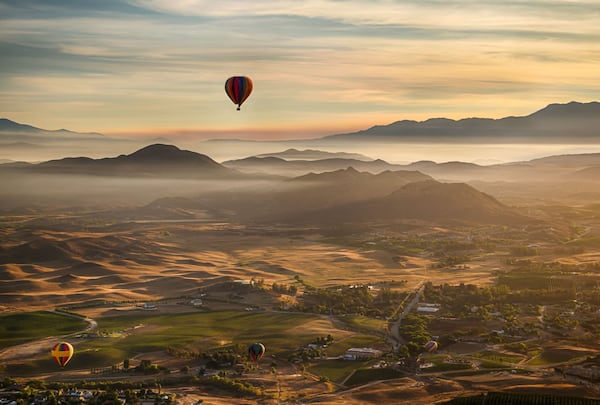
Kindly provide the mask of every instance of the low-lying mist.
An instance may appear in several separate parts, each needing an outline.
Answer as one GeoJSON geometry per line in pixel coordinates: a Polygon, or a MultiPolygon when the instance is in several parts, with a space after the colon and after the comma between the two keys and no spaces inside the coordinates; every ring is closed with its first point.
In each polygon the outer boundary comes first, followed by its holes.
{"type": "Polygon", "coordinates": [[[148,204],[158,199],[168,197],[199,197],[211,194],[233,191],[245,192],[261,189],[267,190],[274,186],[275,181],[261,180],[211,180],[129,177],[111,177],[76,175],[36,174],[25,174],[16,176],[8,173],[0,173],[0,182],[3,186],[0,190],[0,209],[10,209],[34,207],[50,208],[54,206],[59,207],[76,207],[80,206],[104,208],[114,206],[136,206],[148,204]]]}

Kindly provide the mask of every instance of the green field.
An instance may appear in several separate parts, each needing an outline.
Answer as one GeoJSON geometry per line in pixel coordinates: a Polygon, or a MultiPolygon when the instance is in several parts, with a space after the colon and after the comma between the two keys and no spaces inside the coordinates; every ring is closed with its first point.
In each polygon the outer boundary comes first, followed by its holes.
{"type": "Polygon", "coordinates": [[[61,336],[71,334],[82,330],[87,327],[87,323],[81,319],[50,312],[40,311],[41,312],[20,313],[0,315],[0,349],[34,340],[51,336],[61,336]]]}
{"type": "Polygon", "coordinates": [[[404,376],[404,374],[398,371],[388,368],[372,368],[370,369],[357,369],[351,377],[347,380],[345,385],[350,386],[356,386],[366,384],[372,381],[385,380],[400,378],[404,376]]]}
{"type": "Polygon", "coordinates": [[[385,320],[372,318],[364,316],[348,316],[338,318],[352,329],[353,329],[375,333],[384,333],[386,330],[387,323],[385,320]]]}
{"type": "Polygon", "coordinates": [[[485,351],[474,355],[483,360],[488,360],[494,362],[513,363],[517,363],[524,359],[524,356],[512,355],[491,351],[485,351]]]}
{"type": "MultiPolygon", "coordinates": [[[[349,347],[367,347],[382,342],[382,337],[359,333],[349,335],[345,330],[343,334],[327,319],[318,315],[295,313],[281,313],[218,311],[208,312],[161,315],[148,313],[98,319],[99,336],[74,342],[75,354],[68,367],[74,369],[108,367],[140,354],[171,349],[197,353],[229,348],[236,346],[244,348],[251,342],[262,342],[266,347],[266,356],[274,355],[280,358],[286,358],[295,351],[330,333],[334,336],[334,343],[327,347],[328,356],[342,355],[349,347]]],[[[4,330],[13,331],[2,336],[4,345],[8,346],[18,339],[29,340],[83,329],[85,323],[76,319],[48,313],[29,313],[2,317],[4,330]]],[[[56,370],[56,366],[48,355],[40,356],[18,365],[11,365],[9,372],[19,375],[56,370]]],[[[354,369],[358,363],[351,363],[354,369]]]]}
{"type": "Polygon", "coordinates": [[[382,344],[385,341],[382,337],[364,334],[357,334],[350,337],[340,340],[336,340],[333,345],[328,346],[327,351],[327,355],[332,357],[337,356],[343,355],[347,350],[351,348],[364,347],[371,347],[382,344]]]}
{"type": "Polygon", "coordinates": [[[541,354],[533,358],[526,363],[529,365],[543,365],[566,362],[575,359],[584,357],[593,353],[591,352],[576,350],[557,348],[548,348],[542,350],[541,354]]]}
{"type": "Polygon", "coordinates": [[[366,362],[356,361],[331,360],[321,362],[308,368],[308,371],[320,377],[326,377],[333,382],[340,383],[355,370],[365,366],[366,362]]]}
{"type": "Polygon", "coordinates": [[[99,320],[99,329],[105,332],[111,332],[127,330],[123,338],[111,339],[105,344],[94,342],[95,347],[109,345],[133,355],[139,353],[160,350],[170,347],[200,351],[206,351],[233,344],[246,344],[259,341],[265,344],[268,354],[286,352],[309,343],[323,334],[309,328],[301,327],[308,322],[321,319],[317,316],[298,313],[251,313],[227,311],[163,315],[142,315],[104,318],[99,320]],[[136,326],[141,326],[136,329],[130,329],[136,326]]]}

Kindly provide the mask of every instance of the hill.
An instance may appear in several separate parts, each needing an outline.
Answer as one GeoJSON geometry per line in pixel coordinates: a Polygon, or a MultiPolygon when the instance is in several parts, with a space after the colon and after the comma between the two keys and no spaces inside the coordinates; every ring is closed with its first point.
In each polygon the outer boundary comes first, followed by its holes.
{"type": "Polygon", "coordinates": [[[368,161],[375,160],[359,153],[336,152],[332,152],[310,149],[300,150],[291,148],[281,152],[269,153],[254,155],[258,158],[274,157],[287,160],[311,160],[334,159],[334,158],[341,159],[352,159],[362,161],[368,161]]]}
{"type": "Polygon", "coordinates": [[[161,199],[152,204],[164,208],[177,209],[217,211],[242,220],[277,221],[290,216],[358,201],[362,201],[384,196],[411,182],[427,180],[432,178],[417,171],[387,171],[376,175],[349,168],[340,170],[318,174],[313,173],[288,180],[273,182],[269,186],[257,187],[250,187],[202,196],[196,199],[161,199]]]}
{"type": "MultiPolygon", "coordinates": [[[[24,171],[48,174],[53,173],[79,175],[83,174],[105,176],[143,176],[189,178],[199,178],[242,177],[240,173],[224,167],[205,155],[180,149],[173,145],[155,144],[143,148],[133,153],[112,158],[95,159],[84,157],[58,159],[36,164],[25,165],[17,167],[24,171]]],[[[16,165],[10,165],[14,170],[16,165]]]]}
{"type": "Polygon", "coordinates": [[[103,135],[98,133],[90,132],[83,133],[71,131],[66,129],[50,130],[43,129],[28,125],[15,122],[5,118],[0,118],[0,140],[4,140],[12,134],[18,134],[21,142],[26,134],[34,135],[46,135],[55,137],[60,136],[73,136],[84,135],[88,137],[103,137],[103,135]]]}
{"type": "Polygon", "coordinates": [[[373,173],[377,173],[386,170],[395,170],[404,168],[404,167],[390,164],[380,159],[370,161],[366,161],[355,159],[333,158],[313,160],[285,160],[281,158],[272,156],[274,157],[252,157],[236,160],[224,161],[223,165],[227,167],[249,173],[277,174],[288,176],[299,176],[311,172],[324,172],[345,169],[351,167],[360,171],[367,171],[373,173]]]}
{"type": "Polygon", "coordinates": [[[468,118],[457,120],[442,118],[434,118],[423,121],[404,120],[395,122],[388,125],[379,125],[357,132],[328,136],[320,139],[328,141],[359,141],[382,140],[376,138],[399,141],[440,141],[447,138],[487,142],[518,142],[563,141],[568,134],[569,142],[577,142],[585,140],[598,140],[598,134],[597,129],[600,125],[600,102],[585,103],[571,102],[566,104],[551,104],[542,109],[527,116],[519,117],[507,117],[500,119],[478,118],[468,118]]]}
{"type": "Polygon", "coordinates": [[[464,183],[442,183],[432,180],[426,180],[407,184],[386,196],[374,198],[367,201],[356,202],[333,208],[315,211],[303,216],[296,217],[295,221],[311,223],[342,223],[376,221],[390,221],[406,219],[415,219],[442,223],[463,222],[469,222],[487,224],[515,224],[529,221],[511,208],[501,203],[494,198],[464,183]]]}

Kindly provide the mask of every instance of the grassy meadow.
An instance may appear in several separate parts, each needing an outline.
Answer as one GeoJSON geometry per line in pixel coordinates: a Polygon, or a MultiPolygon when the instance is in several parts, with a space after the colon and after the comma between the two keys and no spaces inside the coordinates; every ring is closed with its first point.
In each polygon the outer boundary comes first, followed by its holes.
{"type": "Polygon", "coordinates": [[[83,330],[88,324],[81,319],[50,312],[40,311],[38,312],[20,313],[0,315],[0,349],[34,340],[51,336],[63,336],[83,330]]]}

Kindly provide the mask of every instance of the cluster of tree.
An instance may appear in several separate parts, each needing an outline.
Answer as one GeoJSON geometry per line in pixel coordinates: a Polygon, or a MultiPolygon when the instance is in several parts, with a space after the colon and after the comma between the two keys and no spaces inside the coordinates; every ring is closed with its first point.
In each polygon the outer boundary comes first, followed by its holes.
{"type": "Polygon", "coordinates": [[[402,357],[407,357],[407,354],[416,355],[424,351],[423,346],[432,338],[427,328],[430,322],[430,317],[413,314],[408,314],[402,321],[399,327],[399,332],[403,339],[405,339],[408,343],[399,349],[400,350],[398,354],[402,357]]]}
{"type": "Polygon", "coordinates": [[[272,290],[275,292],[294,296],[296,295],[298,291],[298,287],[295,285],[288,286],[283,284],[272,283],[272,290]]]}
{"type": "Polygon", "coordinates": [[[262,395],[262,389],[253,385],[248,382],[241,381],[221,376],[211,376],[202,381],[201,379],[201,384],[210,386],[212,388],[216,387],[227,391],[239,396],[258,396],[262,395]]]}
{"type": "Polygon", "coordinates": [[[307,362],[311,360],[316,358],[320,358],[326,355],[325,350],[321,347],[303,347],[292,352],[288,357],[288,361],[293,363],[302,362],[307,362]]]}
{"type": "Polygon", "coordinates": [[[232,367],[236,365],[240,359],[240,355],[228,350],[229,351],[220,351],[208,353],[203,353],[203,358],[206,359],[206,367],[211,369],[215,369],[223,367],[232,367]]]}
{"type": "Polygon", "coordinates": [[[183,349],[171,346],[166,349],[169,354],[175,357],[187,359],[199,359],[207,361],[205,362],[213,361],[219,363],[230,363],[235,364],[241,356],[246,354],[247,348],[241,344],[235,344],[226,349],[222,349],[213,351],[205,351],[189,349],[183,349]]]}
{"type": "MultiPolygon", "coordinates": [[[[470,317],[481,319],[489,319],[490,313],[499,310],[500,304],[504,304],[508,299],[510,291],[506,286],[479,287],[474,285],[462,283],[453,287],[447,283],[435,286],[430,282],[426,282],[423,295],[425,301],[441,304],[442,311],[453,316],[465,318],[470,317]]],[[[513,310],[515,309],[506,305],[506,310],[513,310]]]]}
{"type": "Polygon", "coordinates": [[[511,343],[507,344],[503,347],[514,352],[524,354],[528,354],[529,348],[527,342],[514,342],[516,343],[511,343]]]}
{"type": "Polygon", "coordinates": [[[316,338],[313,342],[314,344],[322,346],[326,346],[332,343],[333,343],[334,339],[332,335],[330,334],[328,334],[328,335],[324,337],[320,336],[316,338]]]}
{"type": "MultiPolygon", "coordinates": [[[[570,302],[577,297],[576,290],[573,284],[564,286],[555,281],[556,287],[545,289],[530,289],[526,288],[520,289],[513,289],[502,280],[496,286],[486,287],[480,287],[468,284],[453,286],[446,284],[435,286],[430,282],[425,283],[424,300],[441,304],[443,313],[462,318],[490,319],[492,313],[499,313],[502,318],[507,318],[525,311],[530,315],[538,315],[538,305],[570,302]],[[517,306],[515,304],[527,304],[517,306]]],[[[514,277],[508,276],[506,276],[514,281],[514,277]]]]}
{"type": "Polygon", "coordinates": [[[574,329],[579,325],[579,321],[575,319],[568,317],[562,316],[558,314],[554,314],[550,315],[544,315],[544,321],[547,326],[566,331],[574,329]]]}
{"type": "Polygon", "coordinates": [[[167,369],[163,366],[159,366],[156,364],[152,364],[151,360],[143,359],[140,363],[135,369],[136,372],[141,372],[145,374],[155,374],[160,372],[161,371],[167,371],[167,369]]]}
{"type": "MultiPolygon", "coordinates": [[[[124,381],[101,382],[83,381],[76,383],[48,382],[37,380],[33,380],[18,388],[18,392],[13,398],[17,404],[42,403],[52,405],[57,405],[61,403],[81,403],[79,395],[85,395],[85,403],[92,404],[120,404],[123,400],[128,404],[135,404],[142,400],[154,400],[155,404],[167,405],[173,403],[173,395],[166,393],[161,393],[161,384],[124,381]]],[[[12,390],[19,386],[15,380],[7,378],[0,382],[0,388],[8,388],[12,390]]]]}
{"type": "Polygon", "coordinates": [[[382,289],[377,296],[373,296],[369,287],[364,285],[358,286],[349,286],[326,288],[322,288],[306,287],[302,298],[302,302],[295,307],[300,311],[305,312],[337,314],[353,314],[377,317],[388,317],[393,313],[397,300],[403,295],[394,292],[388,289],[382,289]]]}

